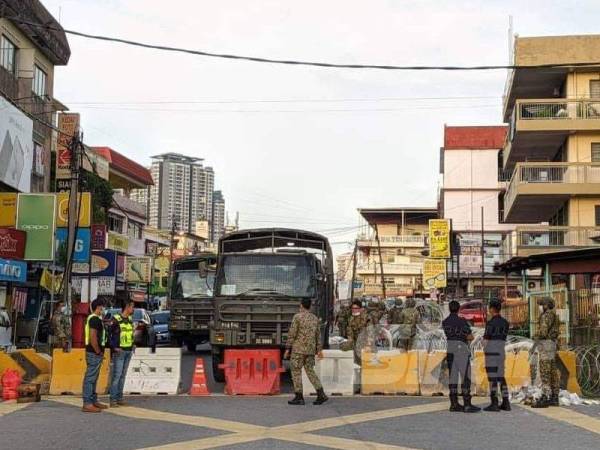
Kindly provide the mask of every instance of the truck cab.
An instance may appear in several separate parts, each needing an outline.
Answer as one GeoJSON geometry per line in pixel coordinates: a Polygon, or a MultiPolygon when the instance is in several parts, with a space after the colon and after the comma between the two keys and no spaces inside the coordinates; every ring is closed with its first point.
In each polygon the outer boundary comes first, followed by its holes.
{"type": "Polygon", "coordinates": [[[213,361],[213,374],[216,381],[223,381],[224,375],[219,366],[223,360],[224,351],[229,348],[285,348],[288,333],[293,316],[299,311],[300,299],[312,298],[313,313],[321,319],[321,334],[324,345],[328,344],[328,334],[333,308],[333,268],[331,251],[327,238],[317,234],[300,230],[280,229],[261,229],[234,232],[220,239],[217,273],[215,283],[214,318],[211,324],[210,337],[213,361]]]}
{"type": "Polygon", "coordinates": [[[203,253],[197,255],[185,257],[174,261],[173,268],[170,299],[168,305],[170,310],[169,331],[171,343],[179,347],[185,344],[189,351],[195,351],[197,345],[209,340],[209,324],[213,316],[213,289],[217,259],[215,254],[209,253],[203,253]]]}

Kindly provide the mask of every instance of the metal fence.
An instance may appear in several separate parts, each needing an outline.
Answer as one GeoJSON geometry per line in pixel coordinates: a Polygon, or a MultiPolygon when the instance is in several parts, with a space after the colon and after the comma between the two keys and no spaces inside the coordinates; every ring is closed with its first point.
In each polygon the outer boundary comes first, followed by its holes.
{"type": "Polygon", "coordinates": [[[518,119],[523,120],[558,120],[581,119],[600,119],[600,101],[596,100],[578,100],[556,99],[549,99],[547,100],[523,101],[517,101],[518,107],[518,119]]]}

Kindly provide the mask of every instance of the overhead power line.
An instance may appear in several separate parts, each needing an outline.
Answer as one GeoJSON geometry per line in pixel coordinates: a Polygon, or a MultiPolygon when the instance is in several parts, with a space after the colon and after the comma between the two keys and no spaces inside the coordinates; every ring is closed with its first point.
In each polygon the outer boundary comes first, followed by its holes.
{"type": "Polygon", "coordinates": [[[398,65],[336,63],[287,59],[280,59],[232,54],[220,53],[154,44],[101,35],[96,35],[33,22],[17,17],[7,17],[10,21],[48,30],[61,32],[85,38],[117,43],[144,48],[169,52],[174,52],[209,57],[234,60],[239,60],[262,63],[318,67],[323,68],[368,69],[406,71],[429,71],[433,70],[448,71],[472,71],[518,69],[537,69],[571,67],[599,66],[600,62],[570,63],[530,65],[525,66],[517,65],[475,65],[471,66],[449,65],[408,65],[404,66],[398,65]]]}

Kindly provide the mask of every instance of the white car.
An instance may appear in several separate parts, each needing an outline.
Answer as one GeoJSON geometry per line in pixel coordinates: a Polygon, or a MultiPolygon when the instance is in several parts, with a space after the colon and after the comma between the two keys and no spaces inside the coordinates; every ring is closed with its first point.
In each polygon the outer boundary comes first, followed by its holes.
{"type": "Polygon", "coordinates": [[[11,322],[9,314],[6,310],[2,309],[0,311],[0,348],[4,348],[12,346],[12,329],[11,322]]]}

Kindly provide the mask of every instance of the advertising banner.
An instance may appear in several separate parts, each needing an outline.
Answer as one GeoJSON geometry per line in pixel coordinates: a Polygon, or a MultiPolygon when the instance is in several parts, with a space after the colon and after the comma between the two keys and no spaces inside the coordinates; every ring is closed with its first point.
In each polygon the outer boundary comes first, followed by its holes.
{"type": "Polygon", "coordinates": [[[127,254],[129,241],[127,236],[112,232],[108,231],[108,237],[107,248],[113,250],[127,254]]]}
{"type": "Polygon", "coordinates": [[[447,284],[447,270],[446,261],[441,259],[425,259],[423,263],[423,284],[426,289],[435,288],[444,288],[447,284]]]}
{"type": "Polygon", "coordinates": [[[23,259],[25,254],[26,232],[10,228],[0,228],[0,257],[18,259],[23,259]]]}
{"type": "MultiPolygon", "coordinates": [[[[61,192],[56,195],[57,199],[56,218],[56,227],[68,227],[69,207],[69,192],[61,192]]],[[[90,227],[91,223],[91,195],[89,192],[85,192],[78,195],[79,209],[79,220],[78,227],[90,227]]]]}
{"type": "Polygon", "coordinates": [[[4,97],[0,96],[0,131],[0,181],[21,192],[30,192],[31,175],[33,167],[33,121],[17,108],[7,101],[4,97]]]}
{"type": "Polygon", "coordinates": [[[78,132],[79,126],[79,114],[73,113],[63,113],[58,115],[58,125],[59,131],[57,139],[56,164],[56,179],[71,179],[71,151],[69,147],[73,136],[78,132]]]}
{"type": "Polygon", "coordinates": [[[429,222],[429,236],[430,258],[450,258],[451,254],[450,247],[450,221],[447,219],[431,219],[429,222]]]}
{"type": "Polygon", "coordinates": [[[91,246],[92,250],[103,250],[106,248],[107,232],[107,225],[102,225],[96,224],[91,226],[91,246]]]}
{"type": "Polygon", "coordinates": [[[54,273],[54,277],[49,269],[44,268],[40,280],[40,286],[49,291],[58,294],[60,291],[62,283],[63,275],[62,273],[54,273]]]}
{"type": "MultiPolygon", "coordinates": [[[[96,251],[92,252],[91,261],[91,275],[95,277],[115,277],[117,264],[116,253],[113,251],[105,250],[107,251],[96,251]]],[[[89,264],[83,263],[73,264],[72,272],[76,275],[87,275],[90,270],[89,264]]]]}
{"type": "Polygon", "coordinates": [[[17,282],[22,283],[26,282],[27,278],[27,263],[23,261],[18,261],[0,258],[0,280],[3,281],[17,282]]]}
{"type": "MultiPolygon", "coordinates": [[[[97,290],[95,293],[98,295],[114,295],[115,293],[116,282],[114,277],[93,277],[92,281],[95,285],[97,282],[97,290]]],[[[87,278],[78,276],[79,277],[73,277],[71,283],[74,293],[81,295],[82,285],[84,280],[87,280],[87,278]]]]}
{"type": "Polygon", "coordinates": [[[125,258],[125,280],[130,283],[148,283],[151,281],[152,273],[152,258],[148,257],[128,257],[125,258]]]}
{"type": "MultiPolygon", "coordinates": [[[[90,228],[78,228],[76,234],[75,245],[73,257],[73,262],[89,262],[90,256],[90,228]]],[[[64,251],[66,252],[68,232],[68,228],[56,228],[56,243],[57,253],[64,251]]]]}
{"type": "Polygon", "coordinates": [[[152,290],[151,292],[154,294],[166,293],[167,291],[169,271],[169,257],[163,256],[159,256],[154,259],[154,268],[152,290]]]}
{"type": "Polygon", "coordinates": [[[16,217],[17,195],[16,193],[10,193],[0,192],[0,227],[14,227],[16,223],[16,217]]]}
{"type": "Polygon", "coordinates": [[[56,199],[54,194],[19,194],[17,205],[17,219],[16,228],[27,233],[24,260],[51,261],[54,256],[55,207],[55,201],[56,199]]]}

